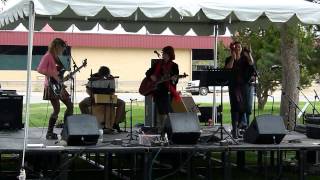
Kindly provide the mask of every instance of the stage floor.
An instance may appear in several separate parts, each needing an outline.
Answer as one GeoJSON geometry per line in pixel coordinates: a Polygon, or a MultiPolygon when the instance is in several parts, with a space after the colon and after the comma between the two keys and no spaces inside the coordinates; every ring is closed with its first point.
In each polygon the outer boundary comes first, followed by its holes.
{"type": "MultiPolygon", "coordinates": [[[[53,151],[75,152],[79,151],[96,152],[111,152],[124,151],[128,152],[128,150],[135,151],[142,151],[162,148],[162,150],[173,151],[189,150],[194,149],[201,151],[226,151],[227,148],[229,151],[254,150],[298,150],[302,149],[307,150],[320,150],[320,140],[307,138],[304,134],[294,131],[288,132],[280,144],[252,144],[246,143],[241,139],[237,139],[238,144],[231,143],[231,139],[227,139],[227,143],[221,144],[218,142],[203,142],[199,141],[197,144],[191,145],[175,145],[175,144],[164,146],[146,146],[140,145],[136,139],[137,131],[136,127],[133,131],[133,140],[129,141],[130,137],[130,133],[126,132],[110,134],[104,134],[103,141],[98,142],[96,145],[80,146],[67,146],[65,141],[47,140],[45,138],[47,128],[39,128],[33,127],[29,129],[28,147],[26,152],[53,151]],[[112,143],[116,139],[122,139],[122,144],[116,145],[112,143]]],[[[0,153],[18,153],[22,152],[23,148],[24,130],[22,129],[15,131],[0,131],[0,153]]],[[[201,140],[206,139],[216,131],[217,127],[202,127],[201,140]]],[[[54,130],[59,133],[62,130],[57,128],[54,130]]],[[[216,136],[217,138],[221,135],[217,132],[216,136]]],[[[224,138],[226,138],[226,134],[224,134],[224,138]]]]}

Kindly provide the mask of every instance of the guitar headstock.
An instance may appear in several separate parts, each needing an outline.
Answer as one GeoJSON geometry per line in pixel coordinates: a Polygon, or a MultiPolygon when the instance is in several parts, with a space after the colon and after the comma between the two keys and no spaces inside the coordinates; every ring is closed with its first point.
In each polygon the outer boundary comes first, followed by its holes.
{"type": "Polygon", "coordinates": [[[87,66],[87,59],[84,59],[82,63],[82,66],[85,67],[87,66]]]}
{"type": "Polygon", "coordinates": [[[181,74],[183,75],[179,75],[179,78],[184,78],[190,75],[186,74],[186,73],[181,74]]]}

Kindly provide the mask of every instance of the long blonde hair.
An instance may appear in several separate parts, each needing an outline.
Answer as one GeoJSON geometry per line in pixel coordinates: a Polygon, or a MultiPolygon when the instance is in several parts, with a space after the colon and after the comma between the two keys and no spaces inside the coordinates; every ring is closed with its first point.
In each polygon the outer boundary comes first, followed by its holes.
{"type": "Polygon", "coordinates": [[[48,51],[56,57],[58,56],[58,48],[61,47],[65,47],[67,46],[65,41],[60,38],[56,38],[49,44],[48,49],[48,51]]]}

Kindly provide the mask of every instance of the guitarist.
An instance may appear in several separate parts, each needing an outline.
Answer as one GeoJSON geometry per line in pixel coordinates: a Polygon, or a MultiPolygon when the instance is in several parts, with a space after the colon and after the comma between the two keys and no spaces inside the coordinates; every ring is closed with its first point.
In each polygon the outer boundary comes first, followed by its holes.
{"type": "Polygon", "coordinates": [[[64,87],[60,94],[56,95],[50,87],[49,85],[50,81],[48,80],[54,80],[58,82],[62,81],[63,77],[63,72],[65,68],[64,67],[59,58],[59,55],[62,55],[67,46],[66,42],[60,38],[56,38],[48,45],[48,50],[41,60],[37,69],[38,73],[45,75],[44,90],[43,100],[50,100],[53,110],[49,120],[47,133],[45,138],[49,140],[54,140],[58,139],[57,134],[53,130],[59,114],[60,110],[60,100],[65,104],[67,108],[64,114],[64,122],[66,119],[66,117],[73,114],[73,104],[71,101],[70,95],[64,87]]]}
{"type": "Polygon", "coordinates": [[[167,118],[168,118],[168,112],[172,112],[171,101],[173,99],[180,101],[180,97],[176,90],[176,85],[178,82],[179,69],[177,64],[173,61],[175,58],[175,54],[174,50],[172,46],[167,46],[162,49],[162,59],[153,64],[151,68],[146,72],[146,76],[154,82],[161,81],[161,79],[170,79],[170,80],[158,84],[156,90],[152,93],[155,104],[155,107],[157,111],[156,120],[156,125],[158,129],[158,132],[163,134],[167,118]]]}

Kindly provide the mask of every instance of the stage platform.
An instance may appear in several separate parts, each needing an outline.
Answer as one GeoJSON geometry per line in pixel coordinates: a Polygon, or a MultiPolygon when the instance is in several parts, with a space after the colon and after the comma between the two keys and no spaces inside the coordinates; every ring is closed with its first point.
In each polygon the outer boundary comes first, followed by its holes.
{"type": "MultiPolygon", "coordinates": [[[[41,154],[56,154],[77,156],[81,157],[82,154],[89,155],[88,161],[90,161],[91,154],[96,154],[93,162],[103,168],[105,172],[104,179],[110,179],[113,169],[111,161],[117,154],[133,156],[133,160],[138,156],[143,156],[142,163],[143,179],[153,179],[150,175],[152,172],[152,164],[155,158],[163,153],[182,154],[187,154],[189,159],[196,155],[202,154],[208,165],[206,175],[207,179],[213,178],[211,170],[212,164],[211,153],[221,153],[222,171],[222,175],[223,179],[232,179],[231,170],[230,154],[233,152],[239,152],[254,151],[259,152],[257,159],[264,165],[269,166],[268,163],[275,162],[281,174],[282,154],[285,152],[292,151],[298,154],[298,170],[297,177],[300,179],[306,179],[305,167],[306,161],[306,155],[308,151],[320,151],[320,140],[307,138],[305,135],[294,131],[288,132],[280,144],[251,144],[243,142],[242,139],[237,139],[238,144],[234,144],[229,138],[225,143],[215,142],[202,142],[216,131],[217,127],[202,127],[201,141],[193,145],[177,145],[155,146],[145,146],[138,144],[136,137],[137,128],[133,130],[133,140],[129,141],[131,135],[127,132],[108,134],[104,134],[103,141],[99,141],[96,145],[84,146],[67,146],[64,141],[45,140],[46,128],[36,128],[34,127],[29,129],[29,134],[28,143],[34,147],[28,147],[26,153],[26,157],[41,154]],[[112,143],[116,139],[122,139],[122,144],[116,145],[112,143]],[[102,157],[105,161],[97,163],[97,156],[102,157]]],[[[20,157],[23,149],[24,130],[10,131],[1,130],[0,133],[0,151],[1,155],[6,154],[18,154],[20,157]]],[[[138,167],[132,167],[133,172],[138,167]]],[[[215,135],[219,138],[220,132],[215,135]]],[[[58,132],[62,129],[54,129],[58,132]]],[[[226,138],[226,133],[223,137],[226,138]]],[[[268,173],[266,170],[264,173],[268,173]]]]}

